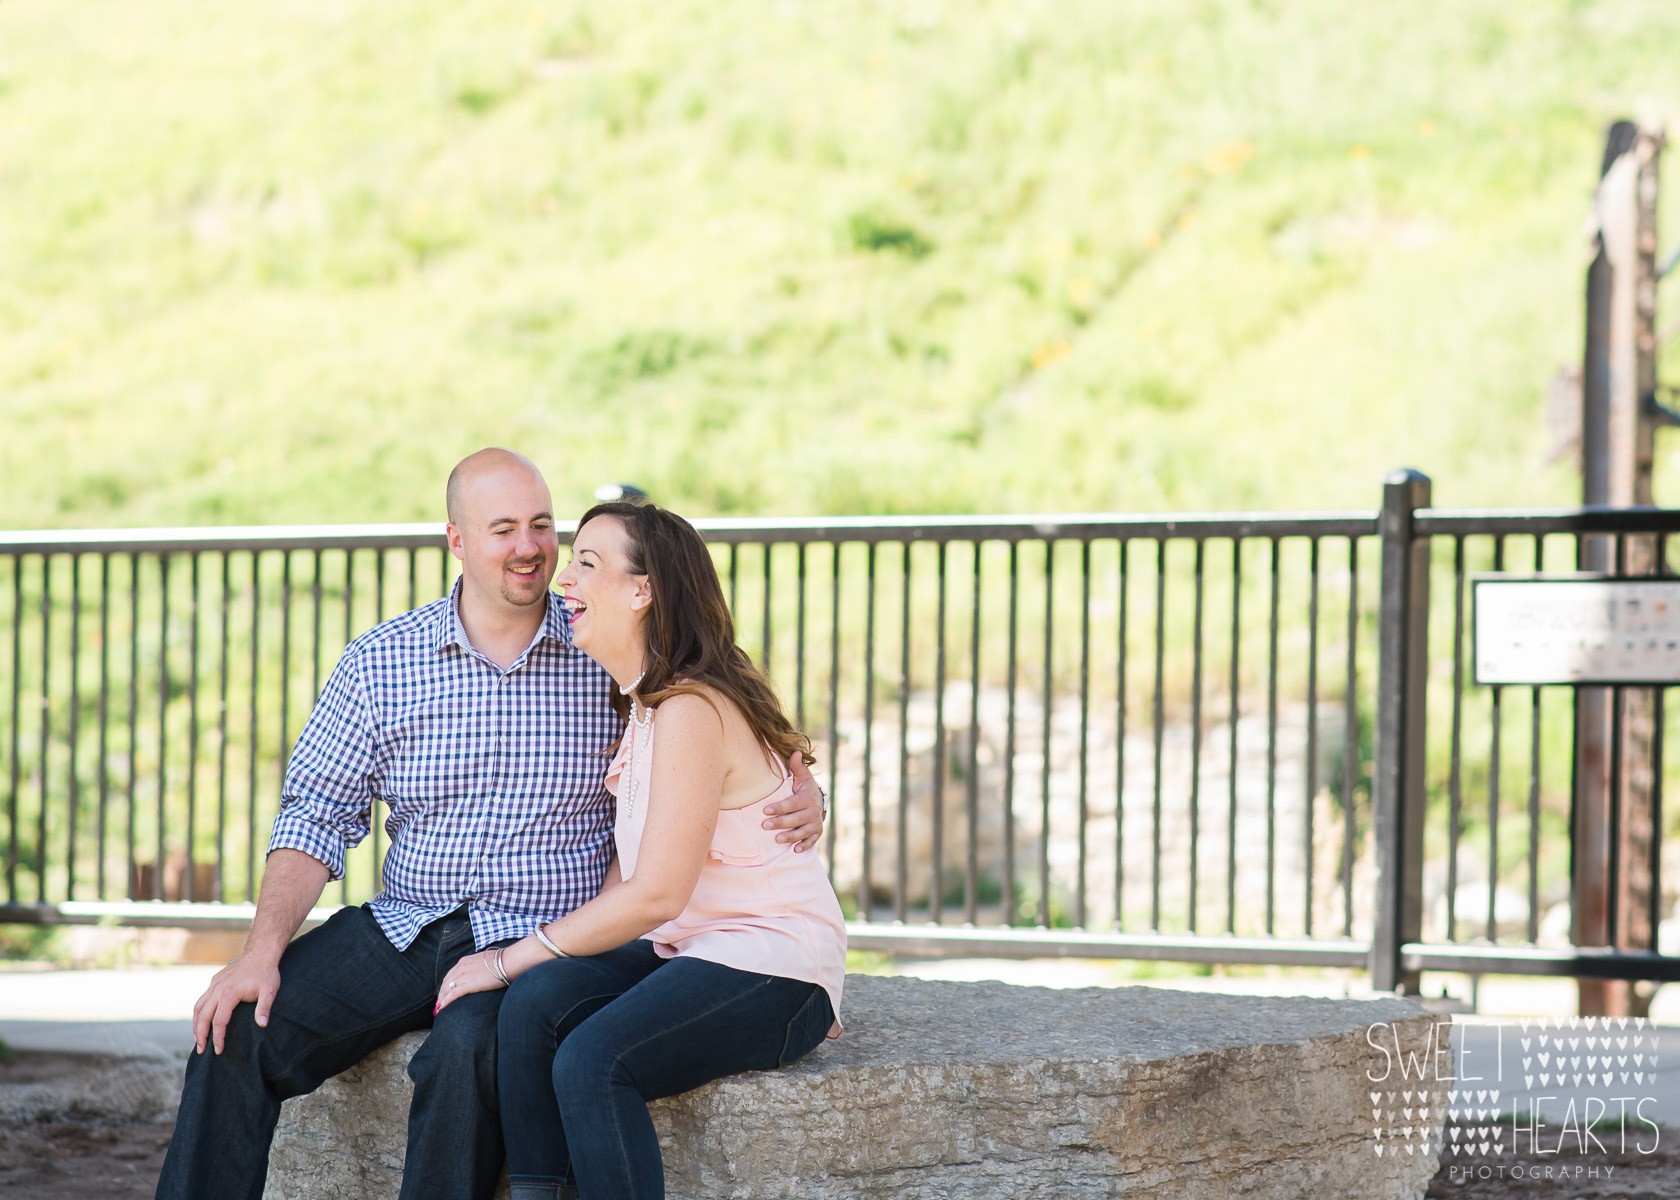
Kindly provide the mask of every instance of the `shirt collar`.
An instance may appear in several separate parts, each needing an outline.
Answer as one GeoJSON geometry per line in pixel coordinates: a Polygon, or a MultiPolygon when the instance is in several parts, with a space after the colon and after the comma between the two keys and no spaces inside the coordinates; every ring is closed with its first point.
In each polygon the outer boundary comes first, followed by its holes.
{"type": "MultiPolygon", "coordinates": [[[[434,649],[439,653],[453,645],[465,650],[473,650],[469,639],[459,616],[459,605],[462,587],[462,581],[457,578],[437,625],[434,649]]],[[[569,612],[559,594],[549,590],[547,594],[547,608],[542,625],[532,643],[533,648],[539,641],[550,640],[558,643],[567,651],[573,648],[569,612]]]]}

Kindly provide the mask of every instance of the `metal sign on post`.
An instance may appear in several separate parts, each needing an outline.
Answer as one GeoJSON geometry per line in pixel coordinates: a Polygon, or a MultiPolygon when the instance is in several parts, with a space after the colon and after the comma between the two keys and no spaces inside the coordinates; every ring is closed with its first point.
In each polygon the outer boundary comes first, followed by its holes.
{"type": "Polygon", "coordinates": [[[1680,579],[1613,579],[1594,574],[1562,576],[1487,575],[1472,579],[1473,680],[1478,685],[1662,686],[1680,683],[1680,579]]]}

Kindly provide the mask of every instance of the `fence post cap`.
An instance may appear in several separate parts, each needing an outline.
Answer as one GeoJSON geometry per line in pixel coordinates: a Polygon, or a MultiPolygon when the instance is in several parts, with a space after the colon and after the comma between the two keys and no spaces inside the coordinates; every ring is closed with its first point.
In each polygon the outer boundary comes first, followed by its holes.
{"type": "Polygon", "coordinates": [[[1410,483],[1422,483],[1427,484],[1431,482],[1430,477],[1414,468],[1400,468],[1390,472],[1383,477],[1384,486],[1395,486],[1410,483]]]}

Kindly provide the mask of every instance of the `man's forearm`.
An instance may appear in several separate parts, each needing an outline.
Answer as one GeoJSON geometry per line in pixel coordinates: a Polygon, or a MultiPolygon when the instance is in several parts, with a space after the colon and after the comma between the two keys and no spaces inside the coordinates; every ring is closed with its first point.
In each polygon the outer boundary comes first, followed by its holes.
{"type": "Polygon", "coordinates": [[[310,855],[290,848],[275,849],[267,858],[257,909],[245,947],[245,954],[262,956],[276,961],[319,899],[330,876],[329,868],[310,855]]]}

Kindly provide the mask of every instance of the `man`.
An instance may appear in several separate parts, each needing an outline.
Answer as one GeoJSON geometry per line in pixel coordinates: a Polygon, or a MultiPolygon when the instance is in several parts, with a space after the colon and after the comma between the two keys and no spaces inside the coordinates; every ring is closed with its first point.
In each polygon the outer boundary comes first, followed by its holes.
{"type": "MultiPolygon", "coordinates": [[[[611,859],[612,803],[603,786],[607,750],[622,730],[609,705],[610,677],[572,645],[565,607],[548,589],[559,555],[550,495],[536,467],[512,451],[486,448],[457,465],[447,487],[448,543],[463,572],[453,595],[384,623],[346,648],[293,751],[269,847],[261,894],[244,955],[219,972],[193,1009],[196,1052],[189,1060],[179,1115],[158,1187],[160,1200],[260,1197],[281,1101],[312,1090],[403,1032],[432,1029],[408,1068],[414,1083],[401,1199],[486,1200],[504,1159],[496,1097],[495,1032],[502,991],[478,993],[433,1015],[438,986],[456,959],[518,939],[595,895],[611,859]],[[367,834],[376,798],[390,808],[382,890],[368,906],[342,909],[316,930],[291,940],[328,881],[342,877],[344,854],[367,834]]],[[[820,793],[802,766],[794,798],[766,806],[766,827],[807,850],[821,833],[820,793]]]]}

